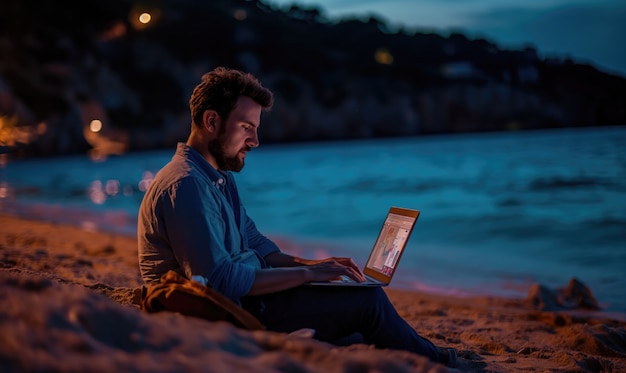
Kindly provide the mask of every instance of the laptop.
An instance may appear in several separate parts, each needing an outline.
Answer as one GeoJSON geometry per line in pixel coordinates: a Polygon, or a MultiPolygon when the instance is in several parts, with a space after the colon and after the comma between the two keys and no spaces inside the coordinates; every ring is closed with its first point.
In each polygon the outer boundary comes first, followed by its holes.
{"type": "Polygon", "coordinates": [[[366,282],[357,282],[343,275],[341,279],[330,281],[323,281],[310,282],[306,285],[313,286],[388,286],[395,272],[415,224],[420,214],[419,210],[415,210],[397,207],[391,207],[388,212],[378,236],[362,271],[366,278],[366,282]]]}

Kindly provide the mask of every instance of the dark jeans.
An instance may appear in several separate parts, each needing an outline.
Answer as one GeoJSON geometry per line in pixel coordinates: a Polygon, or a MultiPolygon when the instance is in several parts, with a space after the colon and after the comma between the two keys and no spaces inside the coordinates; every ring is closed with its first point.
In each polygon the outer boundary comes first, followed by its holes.
{"type": "Polygon", "coordinates": [[[301,286],[289,290],[261,296],[247,297],[241,300],[243,307],[254,315],[266,326],[268,330],[287,333],[304,328],[315,329],[315,339],[332,343],[343,338],[359,333],[365,343],[374,345],[378,348],[384,348],[405,350],[425,356],[437,362],[437,352],[435,346],[428,340],[418,335],[412,327],[403,319],[398,314],[381,287],[319,287],[301,286]]]}

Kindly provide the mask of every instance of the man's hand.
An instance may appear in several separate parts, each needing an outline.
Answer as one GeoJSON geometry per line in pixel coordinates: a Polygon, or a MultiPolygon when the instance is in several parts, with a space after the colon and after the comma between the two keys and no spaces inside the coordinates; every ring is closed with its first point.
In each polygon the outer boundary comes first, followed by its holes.
{"type": "Polygon", "coordinates": [[[255,295],[273,293],[295,287],[311,281],[331,281],[336,280],[341,276],[346,276],[358,282],[365,282],[365,277],[359,268],[351,258],[339,258],[335,257],[317,260],[303,259],[279,252],[275,252],[265,257],[265,262],[273,267],[256,270],[256,279],[248,294],[255,295]]]}
{"type": "Polygon", "coordinates": [[[329,274],[337,272],[342,272],[334,277],[330,278],[310,280],[313,281],[328,281],[335,280],[340,276],[347,276],[354,280],[354,281],[361,282],[365,281],[365,277],[352,258],[343,258],[334,257],[318,260],[313,260],[299,259],[303,264],[311,268],[315,272],[319,272],[320,277],[324,272],[329,274]]]}
{"type": "Polygon", "coordinates": [[[312,277],[310,281],[330,281],[338,279],[341,276],[346,276],[358,282],[362,282],[365,281],[365,277],[356,264],[351,258],[337,257],[328,258],[319,260],[302,260],[303,264],[305,264],[310,271],[312,277]]]}
{"type": "Polygon", "coordinates": [[[258,295],[276,292],[288,289],[313,281],[329,281],[336,280],[341,276],[346,276],[358,282],[362,282],[366,280],[358,267],[351,258],[334,257],[318,260],[312,260],[296,257],[280,252],[275,252],[268,255],[264,258],[271,267],[257,270],[254,284],[247,295],[258,295]]]}

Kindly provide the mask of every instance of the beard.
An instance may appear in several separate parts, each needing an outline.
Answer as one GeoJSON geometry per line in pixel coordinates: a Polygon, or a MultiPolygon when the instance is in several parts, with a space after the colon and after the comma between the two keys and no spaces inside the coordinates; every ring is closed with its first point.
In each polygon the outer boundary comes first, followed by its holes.
{"type": "MultiPolygon", "coordinates": [[[[225,154],[224,149],[224,143],[222,135],[215,139],[209,142],[208,147],[209,152],[215,157],[219,170],[228,171],[239,172],[244,166],[244,159],[239,159],[239,152],[234,156],[230,157],[225,154]]],[[[251,149],[246,146],[245,148],[241,149],[241,151],[248,151],[251,149]]]]}

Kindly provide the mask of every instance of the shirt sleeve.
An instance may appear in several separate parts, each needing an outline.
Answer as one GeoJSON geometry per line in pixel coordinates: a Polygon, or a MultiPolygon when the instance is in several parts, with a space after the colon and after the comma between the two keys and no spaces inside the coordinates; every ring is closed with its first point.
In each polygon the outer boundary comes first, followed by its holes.
{"type": "Polygon", "coordinates": [[[227,237],[226,223],[222,215],[220,207],[222,203],[209,189],[207,185],[201,183],[191,176],[180,180],[161,196],[161,200],[167,236],[176,258],[188,278],[199,275],[207,279],[210,285],[216,290],[236,302],[250,291],[255,279],[256,266],[250,264],[236,261],[231,258],[231,251],[227,250],[225,241],[227,237]]]}
{"type": "Polygon", "coordinates": [[[259,232],[254,222],[247,214],[244,207],[241,208],[244,218],[246,230],[246,235],[248,242],[248,247],[254,250],[258,253],[261,258],[263,258],[272,253],[280,251],[279,247],[271,240],[259,232]]]}

